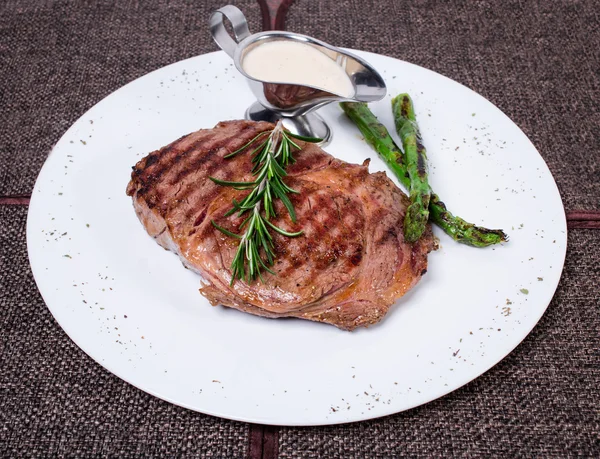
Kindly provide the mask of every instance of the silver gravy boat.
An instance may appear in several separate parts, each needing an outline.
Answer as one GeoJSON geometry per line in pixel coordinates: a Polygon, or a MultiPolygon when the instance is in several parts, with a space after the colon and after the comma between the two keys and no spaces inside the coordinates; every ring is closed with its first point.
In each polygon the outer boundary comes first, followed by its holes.
{"type": "Polygon", "coordinates": [[[316,39],[299,34],[281,31],[272,31],[250,34],[246,18],[238,8],[229,4],[213,12],[210,17],[210,29],[213,38],[220,48],[232,58],[237,69],[247,80],[257,101],[247,109],[245,116],[249,120],[275,122],[282,118],[284,126],[292,132],[304,136],[322,138],[321,146],[330,142],[332,136],[331,129],[320,116],[312,112],[330,103],[338,101],[370,102],[380,100],[386,95],[386,87],[382,77],[374,68],[361,58],[316,39]],[[264,81],[252,77],[245,72],[243,65],[244,59],[248,52],[264,43],[282,40],[297,41],[311,45],[327,56],[343,69],[349,78],[354,89],[354,96],[349,98],[334,94],[312,86],[264,81]],[[232,24],[235,41],[229,34],[223,22],[226,17],[232,24]]]}

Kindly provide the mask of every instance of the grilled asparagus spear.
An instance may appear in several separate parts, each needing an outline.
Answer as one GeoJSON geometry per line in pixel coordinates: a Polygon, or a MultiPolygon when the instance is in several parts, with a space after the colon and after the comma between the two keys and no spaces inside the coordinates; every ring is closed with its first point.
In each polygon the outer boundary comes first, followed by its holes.
{"type": "MultiPolygon", "coordinates": [[[[410,179],[405,166],[402,152],[395,143],[387,130],[377,119],[365,103],[344,102],[340,104],[345,113],[357,126],[366,140],[378,153],[381,157],[392,170],[404,187],[410,188],[410,179]]],[[[456,241],[476,247],[485,247],[507,241],[507,235],[501,230],[492,230],[476,226],[449,212],[444,204],[435,193],[431,192],[429,207],[431,221],[440,227],[456,241]]]]}
{"type": "Polygon", "coordinates": [[[431,190],[428,182],[426,150],[422,143],[420,132],[417,124],[412,100],[408,94],[401,94],[392,100],[392,108],[397,132],[401,139],[404,151],[404,162],[410,181],[409,192],[411,203],[407,209],[404,224],[404,232],[407,242],[416,242],[424,232],[429,216],[429,206],[431,190]]]}

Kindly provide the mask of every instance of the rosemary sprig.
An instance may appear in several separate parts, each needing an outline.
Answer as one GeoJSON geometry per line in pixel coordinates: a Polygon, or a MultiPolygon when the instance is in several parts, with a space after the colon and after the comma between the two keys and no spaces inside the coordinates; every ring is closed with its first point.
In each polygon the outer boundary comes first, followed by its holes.
{"type": "Polygon", "coordinates": [[[287,175],[285,168],[295,162],[292,152],[301,148],[293,139],[297,139],[307,142],[319,142],[323,139],[300,136],[285,131],[280,120],[273,130],[261,132],[241,148],[224,157],[231,158],[261,140],[261,142],[251,153],[253,167],[252,172],[255,180],[246,182],[225,181],[210,177],[213,182],[219,185],[232,187],[238,190],[252,190],[240,203],[234,199],[232,209],[224,215],[229,216],[237,212],[239,217],[247,212],[251,213],[240,225],[240,230],[244,230],[242,234],[235,234],[212,221],[213,226],[226,235],[240,240],[238,248],[231,265],[232,276],[231,286],[237,278],[250,282],[258,277],[262,280],[262,270],[275,274],[269,267],[273,265],[275,256],[272,236],[269,229],[287,237],[297,237],[304,232],[288,232],[270,222],[271,218],[276,217],[273,203],[275,199],[280,199],[288,212],[292,221],[296,223],[296,216],[293,205],[287,194],[299,193],[285,184],[284,179],[287,175]]]}

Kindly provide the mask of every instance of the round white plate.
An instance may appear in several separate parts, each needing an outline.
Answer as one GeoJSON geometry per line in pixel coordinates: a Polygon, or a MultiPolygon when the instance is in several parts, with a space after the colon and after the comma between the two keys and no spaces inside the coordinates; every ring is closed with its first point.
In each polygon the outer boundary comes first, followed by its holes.
{"type": "MultiPolygon", "coordinates": [[[[393,131],[390,97],[404,91],[412,94],[430,162],[432,186],[455,214],[488,227],[506,229],[511,242],[494,248],[476,249],[456,243],[435,227],[442,248],[429,256],[429,270],[420,283],[393,307],[381,324],[352,332],[296,319],[268,320],[221,307],[213,307],[198,293],[199,277],[182,266],[177,256],[160,248],[147,234],[137,218],[125,190],[132,167],[141,157],[185,134],[223,120],[240,118],[254,99],[226,54],[219,52],[188,59],[153,72],[112,93],[81,117],[55,146],[37,179],[28,215],[27,236],[30,261],[38,287],[54,317],[75,343],[105,368],[136,387],[172,403],[217,416],[251,422],[288,425],[321,425],[363,420],[399,412],[436,399],[476,378],[502,359],[522,341],[544,313],[558,284],[566,249],[566,220],[557,187],[544,161],[522,131],[494,105],[462,85],[426,69],[388,57],[357,51],[378,69],[387,81],[389,96],[371,109],[393,131]]],[[[319,111],[334,128],[334,140],[325,150],[353,164],[371,157],[371,172],[387,169],[335,104],[319,111]]]]}

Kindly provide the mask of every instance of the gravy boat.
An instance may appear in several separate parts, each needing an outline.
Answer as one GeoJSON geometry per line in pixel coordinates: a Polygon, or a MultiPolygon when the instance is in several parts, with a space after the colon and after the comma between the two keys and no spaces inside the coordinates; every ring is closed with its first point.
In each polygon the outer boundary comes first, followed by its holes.
{"type": "Polygon", "coordinates": [[[368,102],[381,100],[386,94],[386,87],[383,79],[377,71],[368,63],[354,54],[347,52],[314,38],[299,34],[282,31],[272,31],[250,34],[247,21],[242,12],[236,6],[228,5],[213,12],[210,17],[210,32],[218,46],[232,58],[237,69],[247,80],[257,101],[247,109],[245,116],[249,120],[275,122],[282,118],[284,126],[292,132],[304,136],[322,138],[321,145],[329,143],[332,136],[331,129],[320,116],[312,112],[330,103],[343,101],[368,102]],[[248,52],[264,43],[284,40],[305,43],[319,50],[343,69],[353,86],[354,93],[351,99],[313,86],[260,80],[247,74],[243,67],[244,59],[248,52]],[[235,39],[228,33],[224,23],[225,17],[231,22],[235,39]]]}

